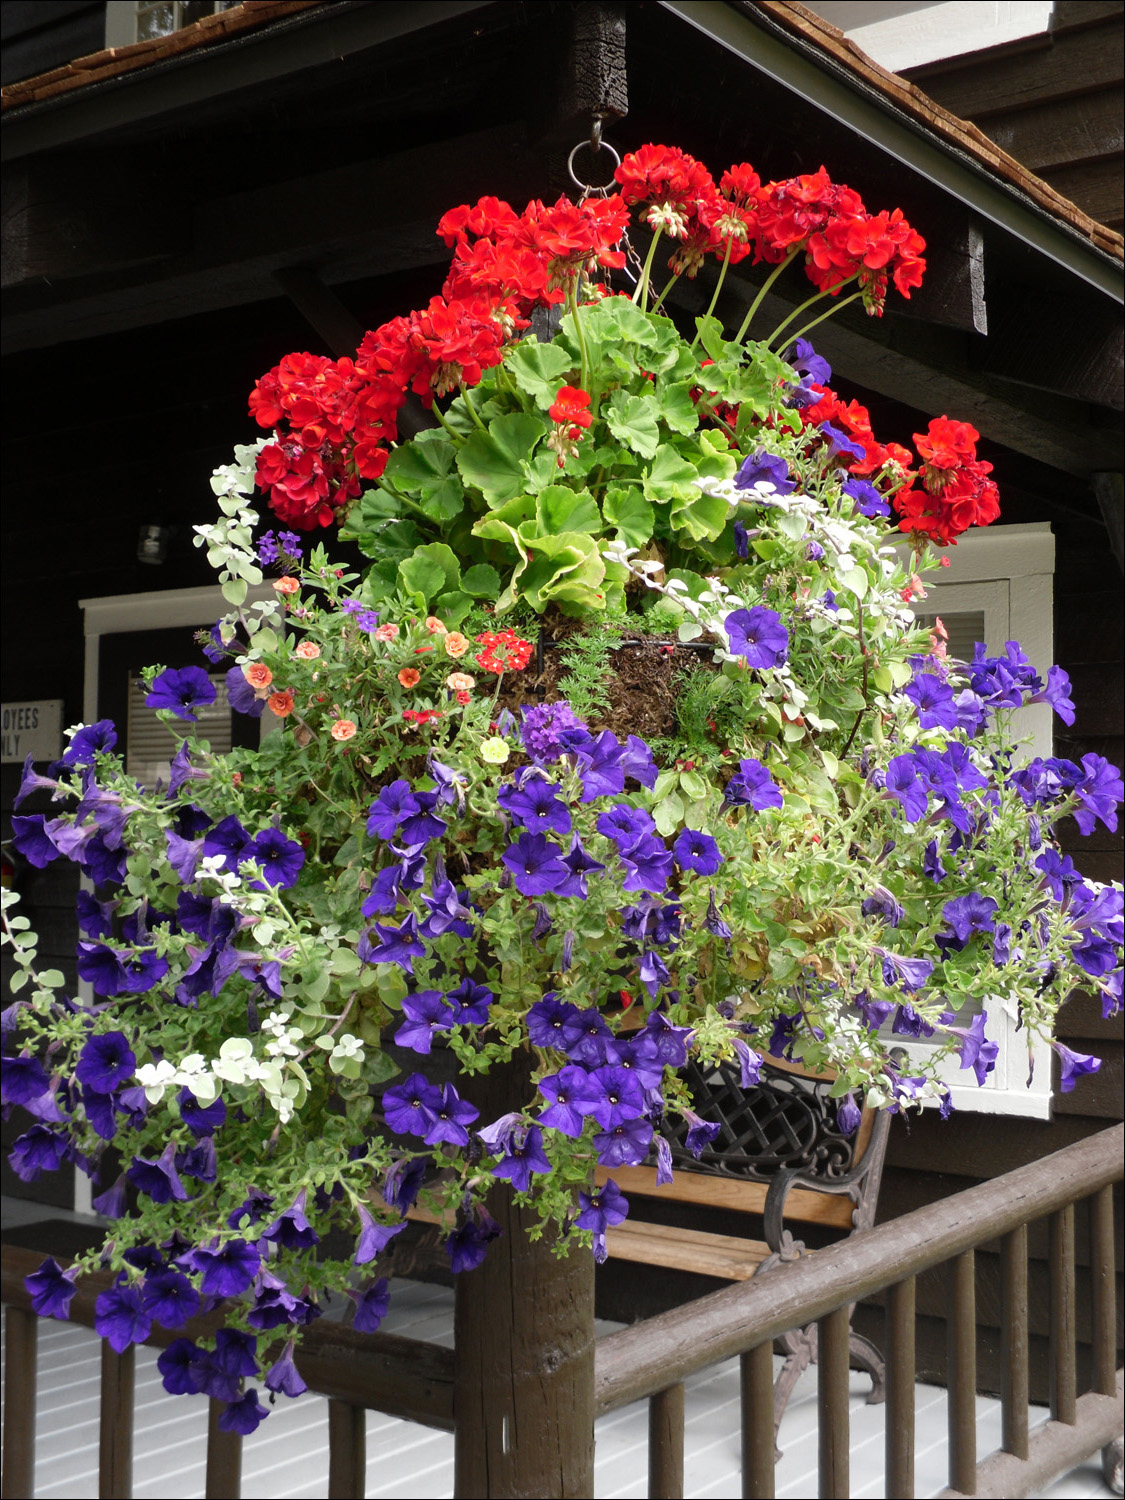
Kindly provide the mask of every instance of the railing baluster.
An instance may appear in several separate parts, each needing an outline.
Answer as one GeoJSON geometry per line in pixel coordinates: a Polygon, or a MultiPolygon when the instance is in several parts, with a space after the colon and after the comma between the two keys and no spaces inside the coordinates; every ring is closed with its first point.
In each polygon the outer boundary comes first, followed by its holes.
{"type": "Polygon", "coordinates": [[[6,1316],[2,1492],[6,1496],[31,1498],[34,1494],[34,1479],[38,1316],[23,1309],[9,1306],[6,1316]]]}
{"type": "Polygon", "coordinates": [[[1092,1285],[1092,1359],[1093,1389],[1100,1394],[1113,1396],[1115,1392],[1116,1338],[1116,1303],[1113,1187],[1109,1186],[1099,1190],[1090,1200],[1091,1277],[1092,1285]]]}
{"type": "Polygon", "coordinates": [[[1026,1461],[1028,1452],[1029,1353],[1027,1228],[1025,1223],[1002,1239],[1001,1268],[1001,1367],[1002,1449],[1026,1461]]]}
{"type": "Polygon", "coordinates": [[[887,1386],[885,1428],[885,1492],[899,1500],[914,1500],[915,1421],[915,1279],[911,1277],[889,1287],[886,1311],[885,1350],[887,1366],[887,1386]]]}
{"type": "Polygon", "coordinates": [[[971,1496],[976,1490],[976,1337],[975,1314],[975,1255],[971,1249],[952,1258],[948,1264],[947,1351],[947,1397],[948,1403],[949,1487],[971,1496]]]}
{"type": "Polygon", "coordinates": [[[740,1356],[742,1500],[774,1500],[775,1488],[774,1385],[772,1341],[766,1341],[740,1356]]]}
{"type": "Polygon", "coordinates": [[[1053,1419],[1073,1426],[1076,1420],[1074,1206],[1070,1204],[1051,1215],[1050,1223],[1049,1261],[1050,1273],[1050,1411],[1053,1419]]]}
{"type": "Polygon", "coordinates": [[[366,1469],[366,1409],[335,1399],[328,1401],[329,1451],[328,1500],[364,1500],[366,1469]]]}
{"type": "Polygon", "coordinates": [[[242,1434],[226,1431],[217,1424],[227,1405],[224,1401],[212,1399],[209,1404],[209,1412],[205,1488],[206,1500],[241,1500],[242,1434]]]}
{"type": "Polygon", "coordinates": [[[684,1479],[684,1385],[677,1383],[653,1395],[649,1401],[649,1477],[648,1494],[651,1500],[682,1500],[684,1479]]]}
{"type": "Polygon", "coordinates": [[[850,1495],[849,1460],[850,1440],[849,1371],[850,1308],[846,1305],[822,1317],[818,1324],[818,1342],[819,1484],[818,1493],[822,1500],[850,1495]]]}
{"type": "Polygon", "coordinates": [[[105,1341],[101,1345],[101,1374],[99,1452],[99,1500],[131,1500],[132,1492],[134,1399],[135,1383],[135,1346],[130,1346],[120,1355],[105,1341]]]}

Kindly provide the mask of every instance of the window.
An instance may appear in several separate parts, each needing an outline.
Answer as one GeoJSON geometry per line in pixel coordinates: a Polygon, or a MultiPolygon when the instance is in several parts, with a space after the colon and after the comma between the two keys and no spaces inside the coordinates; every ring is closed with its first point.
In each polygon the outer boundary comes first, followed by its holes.
{"type": "Polygon", "coordinates": [[[153,3],[149,0],[109,0],[106,6],[106,47],[120,47],[169,35],[208,16],[231,8],[241,0],[171,0],[167,3],[153,3]]]}
{"type": "MultiPolygon", "coordinates": [[[[950,655],[971,658],[976,641],[984,641],[991,653],[1003,652],[1006,640],[1017,639],[1042,676],[1053,662],[1053,595],[1054,539],[1047,523],[972,530],[947,551],[949,567],[927,577],[927,597],[914,605],[915,614],[927,625],[939,616],[949,634],[950,655]]],[[[1000,1048],[995,1067],[980,1089],[954,1056],[941,1072],[958,1109],[1046,1118],[1050,1115],[1052,1063],[1049,1046],[1038,1043],[1029,1059],[1026,1034],[1016,1029],[1016,1015],[999,995],[989,1007],[991,1033],[1000,1048]],[[1029,1072],[1033,1072],[1031,1087],[1026,1086],[1029,1072]]],[[[1035,705],[1016,714],[1016,729],[1026,738],[1019,754],[1028,759],[1052,754],[1052,712],[1048,705],[1035,705]]],[[[921,1055],[928,1043],[904,1041],[908,1054],[921,1055]]]]}

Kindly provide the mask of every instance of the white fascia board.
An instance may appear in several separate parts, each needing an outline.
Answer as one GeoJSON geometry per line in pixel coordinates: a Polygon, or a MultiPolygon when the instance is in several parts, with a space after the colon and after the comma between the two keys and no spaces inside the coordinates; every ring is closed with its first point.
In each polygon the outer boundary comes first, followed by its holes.
{"type": "Polygon", "coordinates": [[[818,14],[844,30],[846,36],[883,67],[897,72],[941,60],[969,54],[1048,32],[1054,0],[951,0],[898,14],[895,4],[888,4],[886,18],[849,28],[844,24],[849,7],[846,3],[818,5],[818,14]]]}

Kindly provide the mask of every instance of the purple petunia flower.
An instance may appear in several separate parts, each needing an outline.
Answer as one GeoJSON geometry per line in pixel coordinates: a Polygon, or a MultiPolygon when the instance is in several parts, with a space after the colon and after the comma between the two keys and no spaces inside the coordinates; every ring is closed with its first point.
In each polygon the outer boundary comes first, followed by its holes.
{"type": "Polygon", "coordinates": [[[188,1089],[182,1089],[177,1100],[181,1118],[195,1137],[199,1138],[211,1135],[225,1123],[227,1110],[225,1102],[220,1096],[208,1105],[202,1105],[188,1089]]]}
{"type": "Polygon", "coordinates": [[[447,1143],[457,1146],[467,1145],[469,1137],[467,1126],[479,1117],[479,1109],[461,1098],[452,1083],[444,1083],[433,1107],[433,1120],[423,1137],[428,1145],[447,1143]]]}
{"type": "Polygon", "coordinates": [[[423,1136],[430,1130],[436,1118],[436,1111],[441,1102],[441,1091],[420,1073],[415,1073],[401,1083],[386,1090],[382,1096],[384,1116],[390,1129],[396,1133],[423,1136]]]}
{"type": "Polygon", "coordinates": [[[672,872],[673,855],[656,835],[643,838],[620,852],[619,857],[627,872],[621,888],[628,891],[649,891],[655,894],[662,894],[666,888],[672,872]]]}
{"type": "Polygon", "coordinates": [[[606,866],[591,858],[575,834],[568,853],[562,857],[562,861],[568,872],[566,880],[555,889],[555,895],[563,897],[571,897],[583,900],[588,899],[587,875],[605,871],[606,866]]]}
{"type": "Polygon", "coordinates": [[[1062,1092],[1072,1092],[1080,1076],[1098,1071],[1101,1066],[1101,1059],[1091,1055],[1078,1054],[1055,1040],[1051,1044],[1058,1056],[1060,1068],[1059,1087],[1062,1092]]]}
{"type": "Polygon", "coordinates": [[[890,508],[888,502],[872,484],[856,476],[850,475],[844,479],[842,486],[843,493],[854,501],[855,511],[869,519],[890,517],[890,508]]]}
{"type": "Polygon", "coordinates": [[[47,1257],[36,1270],[25,1278],[24,1285],[31,1299],[32,1310],[39,1316],[66,1320],[69,1316],[69,1305],[77,1290],[75,1283],[78,1272],[74,1269],[62,1270],[53,1258],[47,1257]]]}
{"type": "Polygon", "coordinates": [[[518,823],[531,832],[552,832],[562,835],[569,834],[572,824],[570,812],[558,796],[560,786],[549,783],[536,775],[525,781],[521,788],[509,785],[501,787],[497,795],[498,804],[518,823]]]}
{"type": "Polygon", "coordinates": [[[103,1034],[89,1037],[83,1046],[75,1072],[75,1076],[84,1089],[104,1094],[112,1094],[135,1076],[136,1059],[125,1035],[117,1030],[103,1034]]]}
{"type": "Polygon", "coordinates": [[[888,764],[885,779],[886,794],[901,803],[907,822],[914,823],[926,815],[928,804],[928,794],[925,784],[918,775],[918,768],[912,755],[904,754],[893,758],[888,764]]]}
{"type": "Polygon", "coordinates": [[[421,810],[420,804],[406,780],[400,778],[381,790],[370,807],[366,830],[369,836],[389,840],[395,837],[401,823],[421,810]]]}
{"type": "Polygon", "coordinates": [[[264,1383],[269,1390],[294,1398],[302,1394],[308,1389],[307,1384],[298,1372],[294,1358],[294,1342],[291,1338],[286,1344],[281,1356],[277,1359],[265,1376],[264,1383]]]}
{"type": "Polygon", "coordinates": [[[860,443],[851,439],[842,431],[826,420],[819,425],[819,434],[827,441],[826,455],[831,458],[842,455],[861,460],[866,457],[864,447],[860,443]]]}
{"type": "Polygon", "coordinates": [[[745,758],[739,761],[739,769],[727,784],[724,793],[724,802],[731,806],[750,806],[756,811],[761,812],[771,808],[781,808],[784,804],[783,796],[764,765],[755,758],[745,758]]]}
{"type": "Polygon", "coordinates": [[[158,1357],[157,1364],[165,1390],[174,1395],[197,1394],[200,1389],[198,1373],[202,1352],[197,1345],[185,1338],[175,1339],[158,1357]]]}
{"type": "Polygon", "coordinates": [[[1111,833],[1117,830],[1116,808],[1125,795],[1121,773],[1103,757],[1095,754],[1087,754],[1082,757],[1082,775],[1074,789],[1080,804],[1074,813],[1075,822],[1084,835],[1090,835],[1099,819],[1111,833]]]}
{"type": "Polygon", "coordinates": [[[236,1399],[229,1401],[225,1409],[218,1418],[218,1427],[222,1430],[247,1436],[253,1433],[270,1412],[259,1400],[257,1390],[253,1387],[236,1399]]]}
{"type": "MultiPolygon", "coordinates": [[[[287,889],[294,884],[305,861],[305,854],[299,843],[287,838],[279,829],[267,828],[251,842],[241,858],[251,860],[262,867],[262,878],[267,885],[276,888],[287,889]]],[[[261,884],[255,883],[254,889],[262,889],[261,884]]]]}
{"type": "Polygon", "coordinates": [[[43,1171],[56,1171],[69,1154],[68,1143],[64,1137],[42,1125],[34,1125],[14,1142],[9,1155],[9,1164],[21,1181],[30,1182],[37,1180],[43,1171]]]}
{"type": "Polygon", "coordinates": [[[676,1026],[657,1011],[651,1011],[645,1023],[645,1033],[652,1038],[655,1050],[654,1057],[661,1065],[680,1069],[686,1065],[688,1047],[694,1035],[693,1028],[676,1026]]]}
{"type": "Polygon", "coordinates": [[[557,1073],[541,1078],[537,1088],[551,1104],[539,1112],[539,1122],[574,1139],[581,1135],[591,1099],[589,1075],[585,1069],[575,1064],[568,1064],[557,1073]]]}
{"type": "Polygon", "coordinates": [[[393,963],[413,975],[413,958],[425,956],[426,949],[417,936],[417,922],[413,914],[408,914],[397,928],[378,923],[374,924],[373,931],[378,941],[372,941],[371,934],[365,932],[357,946],[357,954],[364,964],[393,963]]]}
{"type": "Polygon", "coordinates": [[[677,837],[673,846],[673,855],[677,864],[698,874],[706,876],[714,874],[723,862],[723,857],[714,838],[698,829],[684,829],[677,837]]]}
{"type": "Polygon", "coordinates": [[[881,885],[876,885],[869,896],[861,903],[861,914],[868,917],[873,916],[878,917],[891,926],[897,926],[904,916],[904,909],[891,892],[881,885]]]}
{"type": "Polygon", "coordinates": [[[13,833],[13,845],[17,852],[35,868],[42,869],[60,856],[60,850],[47,828],[43,814],[15,815],[10,820],[13,833]]]}
{"type": "Polygon", "coordinates": [[[929,960],[918,958],[910,958],[892,953],[877,947],[874,952],[881,957],[884,982],[889,985],[897,985],[908,992],[914,992],[922,988],[929,980],[933,971],[933,965],[929,960]]]}
{"type": "Polygon", "coordinates": [[[102,719],[91,725],[78,727],[61,759],[61,764],[70,768],[92,765],[97,755],[110,752],[117,744],[117,734],[113,722],[108,719],[102,719]]]}
{"type": "Polygon", "coordinates": [[[651,998],[655,998],[660,989],[671,982],[670,972],[660,955],[651,949],[647,949],[643,952],[638,968],[638,977],[651,998]]]}
{"type": "Polygon", "coordinates": [[[836,1115],[837,1127],[842,1135],[847,1136],[853,1135],[861,1124],[862,1113],[850,1091],[842,1096],[837,1104],[836,1115]]]}
{"type": "Polygon", "coordinates": [[[629,846],[644,836],[655,830],[655,822],[647,810],[634,807],[627,803],[619,803],[599,815],[596,825],[597,831],[616,844],[619,850],[629,846]]]}
{"type": "Polygon", "coordinates": [[[724,626],[729,640],[731,654],[743,658],[749,667],[760,670],[768,669],[782,664],[787,660],[789,641],[788,631],[776,612],[764,606],[756,606],[750,609],[738,609],[725,617],[724,626]]]}
{"type": "Polygon", "coordinates": [[[305,1212],[307,1193],[303,1187],[289,1208],[283,1211],[262,1233],[260,1239],[276,1243],[280,1248],[299,1250],[310,1248],[320,1242],[320,1237],[308,1222],[305,1212]]]}
{"type": "Polygon", "coordinates": [[[578,1040],[582,1033],[583,1014],[572,1003],[557,1000],[552,993],[545,996],[530,1008],[527,1015],[528,1034],[531,1041],[536,1047],[552,1047],[566,1052],[578,1040]]]}
{"type": "Polygon", "coordinates": [[[452,1025],[485,1025],[489,1018],[489,1009],[495,999],[494,993],[486,986],[478,984],[466,975],[455,989],[446,993],[445,999],[453,1012],[452,1025]]]}
{"type": "Polygon", "coordinates": [[[237,666],[231,666],[226,673],[226,684],[228,704],[233,711],[248,717],[261,718],[265,707],[265,699],[258,696],[254,689],[247,680],[241,668],[237,666]]]}
{"type": "Polygon", "coordinates": [[[164,1204],[174,1201],[186,1201],[189,1196],[178,1175],[174,1162],[176,1147],[171,1141],[157,1160],[146,1159],[134,1156],[126,1175],[130,1181],[157,1204],[164,1204]]]}
{"type": "Polygon", "coordinates": [[[643,1113],[645,1106],[644,1090],[632,1071],[616,1063],[597,1068],[588,1076],[582,1112],[592,1115],[603,1131],[611,1130],[619,1124],[636,1118],[643,1113]]]}
{"type": "Polygon", "coordinates": [[[560,850],[541,833],[523,832],[503,854],[502,863],[511,871],[517,890],[528,896],[540,896],[558,888],[568,880],[570,871],[563,861],[560,850]]]}
{"type": "Polygon", "coordinates": [[[95,1305],[95,1330],[120,1355],[132,1344],[143,1342],[151,1330],[151,1318],[143,1307],[142,1296],[139,1288],[125,1285],[112,1288],[97,1297],[95,1305]]]}
{"type": "Polygon", "coordinates": [[[357,1332],[370,1333],[376,1332],[389,1309],[390,1299],[387,1278],[379,1278],[361,1290],[347,1289],[347,1293],[355,1303],[353,1326],[357,1332]]]}
{"type": "Polygon", "coordinates": [[[600,1013],[595,1008],[576,1012],[574,1022],[575,1030],[566,1041],[565,1050],[570,1058],[590,1068],[598,1067],[606,1062],[608,1050],[614,1039],[613,1034],[600,1013]]]}
{"type": "Polygon", "coordinates": [[[994,898],[973,892],[946,902],[943,908],[943,917],[950,925],[960,943],[965,944],[976,932],[992,932],[995,928],[994,917],[999,905],[994,898]]]}
{"type": "Polygon", "coordinates": [[[530,1190],[532,1174],[549,1174],[553,1167],[542,1146],[542,1133],[538,1126],[532,1125],[513,1132],[508,1140],[504,1154],[492,1169],[493,1175],[510,1181],[514,1190],[524,1192],[530,1190]]]}
{"type": "Polygon", "coordinates": [[[448,1031],[455,1022],[455,1014],[440,991],[424,990],[405,997],[402,1003],[402,1008],[405,1019],[394,1035],[396,1043],[422,1054],[430,1054],[434,1032],[448,1031]]]}
{"type": "Polygon", "coordinates": [[[783,496],[792,493],[797,487],[795,480],[789,478],[787,461],[778,455],[771,454],[762,449],[744,460],[734,478],[735,489],[752,493],[746,495],[746,499],[756,499],[767,503],[775,495],[783,496]]]}
{"type": "Polygon", "coordinates": [[[471,1218],[454,1230],[446,1239],[445,1247],[450,1259],[452,1271],[457,1274],[474,1269],[483,1262],[489,1244],[503,1232],[494,1219],[482,1209],[477,1209],[477,1218],[471,1218]]]}
{"type": "Polygon", "coordinates": [[[953,730],[957,727],[958,713],[952,688],[933,673],[919,673],[903,690],[904,695],[915,705],[919,722],[923,729],[942,728],[953,730]]]}
{"type": "Polygon", "coordinates": [[[607,1166],[640,1165],[645,1159],[650,1148],[653,1132],[652,1124],[646,1118],[637,1118],[621,1122],[610,1129],[598,1132],[592,1139],[600,1163],[607,1166]]]}
{"type": "Polygon", "coordinates": [[[378,1222],[363,1205],[359,1204],[357,1209],[360,1225],[360,1232],[353,1258],[353,1263],[358,1266],[368,1263],[384,1251],[392,1239],[406,1228],[405,1219],[389,1225],[378,1222]]]}
{"type": "Polygon", "coordinates": [[[190,666],[182,669],[166,669],[155,678],[145,701],[147,707],[159,710],[169,710],[177,717],[197,722],[196,709],[210,705],[216,701],[216,690],[203,668],[190,666]]]}
{"type": "Polygon", "coordinates": [[[5,1105],[25,1105],[39,1098],[50,1090],[50,1081],[38,1058],[24,1054],[17,1057],[0,1056],[0,1097],[5,1105]]]}
{"type": "Polygon", "coordinates": [[[600,1263],[606,1259],[605,1235],[608,1229],[624,1221],[629,1212],[629,1204],[613,1179],[609,1178],[602,1186],[591,1193],[579,1191],[579,1212],[574,1221],[577,1228],[588,1230],[594,1235],[594,1259],[600,1263]]]}
{"type": "Polygon", "coordinates": [[[933,883],[938,883],[946,877],[948,872],[941,862],[938,843],[935,839],[927,845],[923,862],[923,872],[933,883]]]}
{"type": "Polygon", "coordinates": [[[239,863],[250,857],[249,850],[252,842],[249,834],[237,818],[232,814],[206,832],[203,842],[203,854],[208,857],[222,856],[224,862],[222,867],[225,873],[237,873],[239,863]]]}
{"type": "Polygon", "coordinates": [[[612,731],[604,730],[595,739],[576,745],[575,750],[583,788],[582,803],[588,803],[602,796],[618,795],[624,791],[626,765],[630,758],[628,747],[622,746],[612,731]]]}
{"type": "Polygon", "coordinates": [[[146,1275],[142,1289],[142,1303],[144,1312],[155,1322],[168,1329],[181,1328],[199,1312],[201,1301],[198,1292],[187,1277],[171,1267],[146,1275]]]}
{"type": "Polygon", "coordinates": [[[201,1276],[200,1289],[205,1297],[237,1297],[252,1285],[261,1264],[261,1256],[255,1246],[239,1238],[234,1238],[212,1249],[202,1248],[189,1252],[187,1258],[201,1276]]]}
{"type": "Polygon", "coordinates": [[[683,1117],[689,1126],[685,1139],[685,1147],[697,1160],[701,1157],[703,1150],[710,1146],[722,1130],[721,1124],[705,1121],[691,1109],[683,1108],[683,1117]]]}

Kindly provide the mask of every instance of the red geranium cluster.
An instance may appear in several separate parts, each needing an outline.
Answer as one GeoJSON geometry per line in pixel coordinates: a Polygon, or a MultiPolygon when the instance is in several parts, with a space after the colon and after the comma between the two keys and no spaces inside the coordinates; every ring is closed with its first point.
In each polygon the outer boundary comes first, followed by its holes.
{"type": "Polygon", "coordinates": [[[627,205],[648,204],[643,217],[651,227],[681,242],[667,264],[675,273],[695,276],[707,253],[735,264],[753,251],[755,259],[777,265],[797,250],[805,249],[807,275],[820,290],[835,293],[843,285],[857,279],[869,311],[881,315],[890,278],[905,297],[920,283],[926,262],[920,256],[926,245],[897,209],[870,215],[856,191],[832,182],[825,169],[763,186],[749,163],[731,167],[716,185],[704,166],[677,149],[651,144],[625,157],[615,173],[627,205]]]}
{"type": "Polygon", "coordinates": [[[485,648],[474,658],[481,669],[499,675],[507,671],[519,671],[525,668],[533,652],[533,646],[509,629],[501,632],[486,632],[476,637],[476,642],[485,648]]]}
{"type": "Polygon", "coordinates": [[[556,452],[558,467],[564,467],[567,457],[577,453],[579,441],[593,420],[589,407],[591,398],[589,392],[565,385],[558,392],[548,414],[556,425],[546,442],[556,452]]]}
{"type": "Polygon", "coordinates": [[[940,546],[955,544],[956,537],[972,526],[987,526],[1000,515],[997,485],[988,477],[993,465],[976,459],[976,443],[980,435],[971,425],[942,417],[931,420],[927,433],[913,435],[924,461],[917,475],[922,484],[897,493],[893,503],[900,516],[899,527],[903,531],[921,534],[940,546]]]}
{"type": "Polygon", "coordinates": [[[852,441],[864,448],[864,458],[852,458],[844,465],[849,472],[862,477],[877,473],[890,461],[909,472],[915,459],[908,449],[897,443],[882,444],[874,437],[869,411],[856,400],[845,403],[830,388],[814,385],[812,389],[820,393],[818,401],[804,409],[801,415],[806,425],[820,425],[827,422],[844,431],[852,441]]]}

